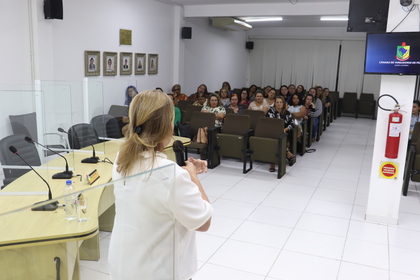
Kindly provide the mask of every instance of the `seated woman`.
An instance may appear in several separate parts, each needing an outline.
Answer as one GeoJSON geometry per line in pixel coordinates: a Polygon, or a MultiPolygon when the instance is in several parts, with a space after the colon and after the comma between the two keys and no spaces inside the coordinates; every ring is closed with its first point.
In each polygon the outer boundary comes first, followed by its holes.
{"type": "Polygon", "coordinates": [[[125,93],[125,101],[124,105],[129,106],[130,106],[132,100],[138,93],[138,92],[135,86],[131,85],[127,87],[125,93]]]}
{"type": "Polygon", "coordinates": [[[196,93],[191,94],[188,98],[188,100],[191,100],[196,101],[198,97],[197,94],[200,93],[204,93],[205,98],[209,97],[208,96],[208,92],[207,87],[205,84],[202,84],[198,86],[196,93]]]}
{"type": "Polygon", "coordinates": [[[228,106],[230,103],[230,97],[229,99],[230,94],[228,88],[224,88],[220,89],[219,93],[220,99],[222,103],[222,106],[228,106]]]}
{"type": "Polygon", "coordinates": [[[232,94],[230,98],[230,104],[225,106],[226,109],[231,109],[233,110],[233,114],[242,114],[243,106],[239,105],[238,104],[238,98],[237,94],[232,94]]]}
{"type": "Polygon", "coordinates": [[[218,95],[214,93],[210,94],[207,100],[207,104],[203,106],[201,112],[212,113],[216,114],[215,126],[222,126],[223,120],[226,115],[226,111],[222,104],[218,95]]]}
{"type": "Polygon", "coordinates": [[[247,108],[248,108],[248,107],[251,102],[249,99],[249,95],[247,91],[248,90],[242,90],[240,97],[239,105],[244,106],[247,108]]]}
{"type": "Polygon", "coordinates": [[[269,108],[270,108],[269,104],[267,103],[263,96],[263,94],[261,91],[257,91],[257,92],[255,95],[255,100],[251,102],[249,106],[248,107],[249,110],[256,110],[263,111],[265,115],[267,113],[269,108]]]}
{"type": "MultiPolygon", "coordinates": [[[[286,105],[287,107],[286,102],[283,96],[281,95],[280,95],[276,97],[275,101],[275,105],[274,107],[270,107],[266,115],[266,117],[272,118],[283,119],[284,121],[284,132],[286,133],[288,132],[295,127],[295,126],[292,114],[287,110],[286,105]]],[[[293,159],[296,156],[292,154],[288,148],[286,148],[286,158],[289,160],[293,159]]],[[[275,172],[275,165],[271,163],[269,170],[271,172],[275,172]]],[[[289,146],[289,143],[286,145],[289,146]]]]}
{"type": "Polygon", "coordinates": [[[188,100],[188,98],[186,94],[181,93],[181,86],[179,84],[175,84],[172,88],[172,90],[171,90],[175,99],[178,100],[188,100]]]}
{"type": "Polygon", "coordinates": [[[205,94],[200,92],[196,94],[197,98],[197,100],[191,105],[196,106],[203,106],[203,105],[206,101],[206,97],[203,95],[205,94]]]}
{"type": "Polygon", "coordinates": [[[274,107],[275,101],[275,99],[276,93],[274,88],[273,88],[268,92],[267,97],[266,99],[265,97],[265,100],[268,104],[270,107],[274,107]]]}
{"type": "Polygon", "coordinates": [[[292,95],[288,103],[289,105],[288,110],[292,115],[295,120],[297,120],[298,124],[301,125],[301,121],[302,123],[303,119],[307,119],[307,111],[305,107],[303,105],[303,101],[302,101],[297,93],[296,93],[292,95]]]}
{"type": "Polygon", "coordinates": [[[254,84],[250,86],[248,96],[248,100],[252,101],[251,100],[251,97],[253,97],[258,88],[256,88],[258,87],[254,84]]]}
{"type": "Polygon", "coordinates": [[[174,96],[173,94],[168,94],[168,95],[173,102],[174,106],[174,111],[175,115],[174,122],[174,135],[180,136],[178,129],[178,125],[181,121],[181,112],[179,108],[177,106],[176,108],[177,101],[174,96]]]}
{"type": "Polygon", "coordinates": [[[287,86],[286,85],[282,85],[280,88],[280,95],[282,95],[286,101],[287,103],[289,100],[289,91],[287,86]]]}
{"type": "Polygon", "coordinates": [[[304,85],[298,85],[297,89],[296,87],[296,92],[300,97],[303,100],[306,93],[306,91],[303,86],[304,85]]]}
{"type": "Polygon", "coordinates": [[[331,98],[329,96],[329,88],[324,88],[322,93],[321,96],[321,100],[325,108],[326,107],[332,106],[331,105],[331,98]]]}

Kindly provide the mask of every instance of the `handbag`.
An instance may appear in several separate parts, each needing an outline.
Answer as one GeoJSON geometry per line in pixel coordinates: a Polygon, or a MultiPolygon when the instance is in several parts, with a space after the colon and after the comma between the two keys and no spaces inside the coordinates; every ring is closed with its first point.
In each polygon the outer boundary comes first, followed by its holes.
{"type": "Polygon", "coordinates": [[[209,144],[208,143],[208,134],[207,132],[208,128],[206,127],[202,127],[204,128],[199,128],[197,134],[197,143],[209,144]]]}

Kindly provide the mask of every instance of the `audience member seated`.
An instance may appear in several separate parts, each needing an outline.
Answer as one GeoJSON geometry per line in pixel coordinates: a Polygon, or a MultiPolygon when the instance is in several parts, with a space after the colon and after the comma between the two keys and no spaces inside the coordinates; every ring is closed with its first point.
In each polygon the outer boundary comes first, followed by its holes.
{"type": "Polygon", "coordinates": [[[168,95],[173,102],[174,104],[174,111],[175,115],[174,120],[174,135],[180,136],[178,135],[180,135],[178,130],[178,126],[181,121],[181,113],[180,109],[175,105],[177,105],[177,101],[174,96],[174,94],[168,94],[168,95]]]}
{"type": "Polygon", "coordinates": [[[287,103],[289,100],[289,94],[288,87],[286,85],[282,85],[280,88],[280,95],[283,96],[287,103]]]}
{"type": "Polygon", "coordinates": [[[265,99],[268,95],[268,92],[272,89],[274,89],[270,86],[268,85],[264,88],[263,93],[265,99]]]}
{"type": "Polygon", "coordinates": [[[267,99],[266,97],[265,100],[268,104],[270,107],[274,107],[275,101],[276,93],[274,88],[272,88],[268,93],[267,99]]]}
{"type": "Polygon", "coordinates": [[[331,98],[329,96],[329,88],[325,88],[324,87],[323,92],[321,96],[321,100],[324,105],[324,107],[328,107],[331,106],[331,98]]]}
{"type": "Polygon", "coordinates": [[[198,106],[203,106],[203,105],[206,101],[206,96],[205,98],[204,93],[200,92],[199,92],[195,95],[197,96],[197,100],[191,105],[198,106]]]}
{"type": "Polygon", "coordinates": [[[254,84],[250,86],[248,94],[248,100],[252,101],[254,100],[250,98],[256,97],[254,96],[256,91],[257,91],[257,86],[254,84]]]}
{"type": "Polygon", "coordinates": [[[231,88],[230,83],[226,81],[225,80],[222,84],[222,88],[224,88],[228,89],[228,99],[232,93],[233,95],[233,92],[231,88]]]}
{"type": "Polygon", "coordinates": [[[231,95],[230,100],[230,104],[225,106],[226,109],[232,109],[234,114],[242,114],[243,106],[239,105],[238,104],[239,100],[238,99],[238,95],[234,93],[234,94],[231,95]]]}
{"type": "Polygon", "coordinates": [[[288,87],[288,95],[291,96],[296,93],[296,88],[294,84],[290,84],[288,87]]]}
{"type": "Polygon", "coordinates": [[[297,89],[296,87],[296,92],[300,97],[303,100],[306,94],[306,92],[303,86],[302,85],[298,85],[297,89]]]}
{"type": "Polygon", "coordinates": [[[223,88],[221,89],[220,89],[219,93],[220,99],[222,103],[223,106],[228,106],[230,103],[229,95],[230,97],[229,89],[227,88],[223,88]]]}
{"type": "MultiPolygon", "coordinates": [[[[284,121],[284,132],[287,133],[295,127],[295,126],[292,114],[287,110],[286,105],[287,107],[286,102],[283,96],[281,95],[280,95],[275,98],[275,105],[274,107],[270,107],[266,115],[266,117],[272,118],[283,119],[284,121]]],[[[290,151],[287,146],[286,151],[286,157],[288,160],[292,160],[295,156],[290,151]]],[[[269,170],[271,172],[275,172],[275,165],[271,163],[269,170]]],[[[289,146],[289,143],[286,145],[289,146]]]]}
{"type": "Polygon", "coordinates": [[[181,93],[181,86],[179,84],[175,84],[172,88],[173,97],[178,101],[179,100],[188,100],[188,98],[186,94],[181,93]]]}
{"type": "Polygon", "coordinates": [[[255,95],[255,100],[250,103],[248,107],[249,110],[256,110],[263,111],[265,115],[270,107],[266,101],[263,96],[263,94],[261,91],[257,91],[255,95]]]}
{"type": "Polygon", "coordinates": [[[322,86],[319,86],[319,85],[315,87],[316,93],[316,95],[314,96],[317,100],[318,98],[321,99],[321,96],[323,92],[323,90],[322,86]]]}
{"type": "Polygon", "coordinates": [[[240,97],[239,105],[245,106],[248,107],[251,102],[249,99],[249,94],[246,89],[242,90],[240,97]]]}
{"type": "Polygon", "coordinates": [[[131,85],[127,87],[125,93],[125,101],[124,105],[129,106],[130,106],[131,102],[134,97],[134,96],[138,94],[138,92],[135,86],[131,85]]]}
{"type": "Polygon", "coordinates": [[[288,103],[289,104],[288,111],[291,113],[293,117],[298,123],[301,126],[303,119],[307,119],[307,112],[306,107],[303,106],[303,102],[302,100],[297,93],[296,93],[291,96],[291,97],[288,103]]]}
{"type": "Polygon", "coordinates": [[[226,111],[224,107],[223,107],[218,94],[214,93],[210,94],[207,100],[207,104],[203,106],[201,112],[212,113],[216,114],[216,118],[215,125],[218,126],[222,126],[223,120],[226,115],[226,111]]]}
{"type": "Polygon", "coordinates": [[[205,84],[202,84],[198,86],[196,93],[192,94],[188,97],[188,100],[191,100],[196,101],[197,99],[197,93],[204,93],[205,98],[209,97],[208,96],[208,92],[207,87],[205,84]]]}
{"type": "Polygon", "coordinates": [[[412,110],[412,114],[410,124],[409,139],[411,139],[414,127],[416,122],[419,122],[420,101],[418,100],[414,100],[413,103],[412,110]]]}

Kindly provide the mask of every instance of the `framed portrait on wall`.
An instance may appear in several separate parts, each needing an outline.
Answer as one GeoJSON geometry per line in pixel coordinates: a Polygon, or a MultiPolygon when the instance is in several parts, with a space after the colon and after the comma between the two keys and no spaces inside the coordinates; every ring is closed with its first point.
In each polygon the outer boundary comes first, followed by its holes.
{"type": "Polygon", "coordinates": [[[131,75],[132,73],[132,57],[133,57],[132,53],[120,52],[120,75],[131,75]]]}
{"type": "Polygon", "coordinates": [[[84,56],[85,54],[85,76],[99,76],[100,74],[100,51],[85,51],[84,56]]]}
{"type": "Polygon", "coordinates": [[[144,53],[135,53],[135,65],[134,63],[135,71],[135,75],[142,75],[146,74],[146,54],[144,53]]]}
{"type": "Polygon", "coordinates": [[[117,64],[118,66],[117,58],[117,53],[115,52],[104,52],[103,55],[103,75],[106,76],[116,76],[117,74],[117,64]]]}
{"type": "Polygon", "coordinates": [[[148,54],[148,74],[158,74],[158,54],[148,54]]]}

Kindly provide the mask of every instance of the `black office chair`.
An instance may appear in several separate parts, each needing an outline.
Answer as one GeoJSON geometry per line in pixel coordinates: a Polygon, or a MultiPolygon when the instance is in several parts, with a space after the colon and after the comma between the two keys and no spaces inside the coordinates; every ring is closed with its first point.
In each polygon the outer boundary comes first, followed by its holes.
{"type": "Polygon", "coordinates": [[[100,143],[100,140],[96,131],[90,124],[84,123],[80,123],[82,124],[77,124],[72,126],[69,130],[68,132],[68,136],[69,144],[71,149],[79,149],[92,145],[99,143],[100,143]]]}
{"type": "Polygon", "coordinates": [[[90,123],[91,125],[96,131],[99,137],[112,138],[117,138],[115,139],[121,138],[123,137],[117,119],[110,115],[106,114],[102,115],[99,115],[92,118],[90,123]]]}
{"type": "MultiPolygon", "coordinates": [[[[22,157],[26,161],[32,166],[40,166],[41,162],[39,156],[38,151],[34,145],[26,142],[24,138],[28,135],[15,134],[6,137],[0,140],[0,161],[2,165],[10,165],[27,166],[24,161],[21,160],[20,157],[12,153],[9,149],[10,146],[14,146],[22,157]]],[[[4,176],[3,184],[4,184],[2,188],[17,178],[31,170],[27,169],[15,169],[3,168],[4,176]]]]}

